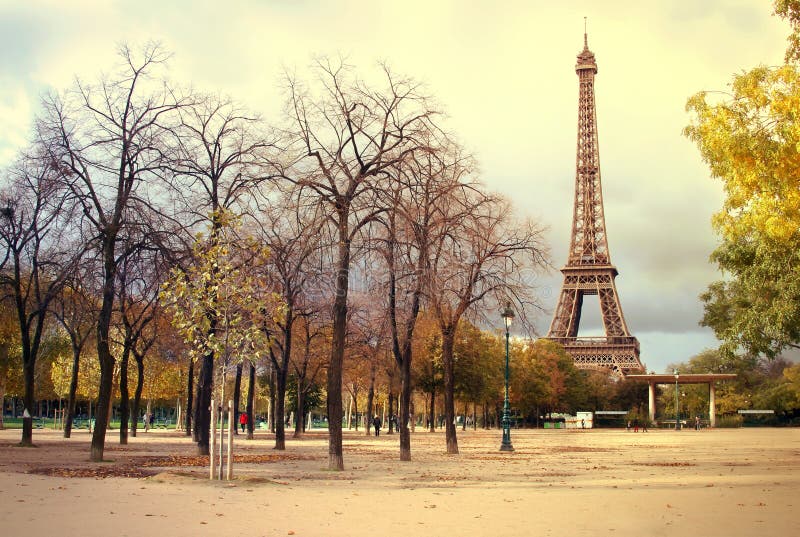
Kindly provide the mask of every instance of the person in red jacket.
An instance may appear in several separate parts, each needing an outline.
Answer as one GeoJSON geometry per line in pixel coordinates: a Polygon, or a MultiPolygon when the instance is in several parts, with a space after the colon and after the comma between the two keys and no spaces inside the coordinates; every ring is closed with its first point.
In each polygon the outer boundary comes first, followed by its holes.
{"type": "Polygon", "coordinates": [[[248,422],[248,417],[246,412],[240,414],[239,421],[243,433],[245,432],[245,428],[248,422]]]}

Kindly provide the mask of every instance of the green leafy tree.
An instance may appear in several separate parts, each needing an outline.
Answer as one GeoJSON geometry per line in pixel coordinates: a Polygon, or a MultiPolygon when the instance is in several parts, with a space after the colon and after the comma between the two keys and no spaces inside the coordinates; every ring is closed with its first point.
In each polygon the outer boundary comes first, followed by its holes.
{"type": "Polygon", "coordinates": [[[782,373],[787,385],[786,388],[787,394],[789,398],[788,404],[790,408],[796,409],[800,408],[800,364],[796,364],[786,368],[782,373]]]}
{"type": "MultiPolygon", "coordinates": [[[[482,403],[496,400],[498,394],[503,389],[504,369],[504,341],[490,333],[482,331],[467,321],[462,321],[457,332],[454,350],[455,368],[454,374],[456,395],[467,409],[467,403],[482,403]]],[[[465,410],[464,414],[469,413],[465,410]]]]}
{"type": "Polygon", "coordinates": [[[578,405],[574,403],[577,395],[584,391],[585,375],[575,368],[572,358],[564,350],[562,346],[549,340],[539,339],[534,342],[516,343],[512,350],[510,392],[511,404],[528,416],[538,416],[542,413],[574,411],[578,405]]]}

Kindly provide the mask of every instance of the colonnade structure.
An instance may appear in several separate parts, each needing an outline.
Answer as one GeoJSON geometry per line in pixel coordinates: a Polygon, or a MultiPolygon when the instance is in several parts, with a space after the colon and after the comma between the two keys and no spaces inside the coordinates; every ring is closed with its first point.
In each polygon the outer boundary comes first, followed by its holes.
{"type": "Polygon", "coordinates": [[[716,374],[712,373],[702,374],[651,374],[629,374],[625,376],[625,380],[635,382],[647,382],[649,387],[648,394],[648,417],[651,422],[655,421],[655,413],[656,409],[655,396],[655,386],[658,384],[665,384],[674,385],[677,391],[681,384],[707,384],[709,388],[709,425],[714,428],[715,424],[716,408],[715,401],[715,388],[716,382],[733,379],[738,375],[734,374],[716,374]]]}

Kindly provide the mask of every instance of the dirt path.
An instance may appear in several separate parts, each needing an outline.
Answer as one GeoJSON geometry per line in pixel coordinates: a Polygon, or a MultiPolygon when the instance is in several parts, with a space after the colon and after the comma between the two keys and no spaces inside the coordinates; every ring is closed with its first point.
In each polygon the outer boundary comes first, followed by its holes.
{"type": "Polygon", "coordinates": [[[418,432],[412,436],[412,463],[397,462],[397,436],[370,437],[345,432],[345,472],[327,472],[327,438],[315,433],[300,441],[288,440],[285,453],[272,450],[272,436],[263,435],[252,441],[237,440],[234,482],[208,482],[206,460],[195,456],[192,442],[175,432],[142,433],[127,446],[117,446],[115,436],[109,434],[105,463],[88,463],[89,435],[82,430],[66,441],[53,431],[35,431],[36,448],[18,448],[19,431],[0,431],[0,526],[3,535],[148,536],[375,536],[413,535],[457,537],[467,536],[580,535],[648,536],[652,535],[743,536],[800,535],[800,429],[653,431],[647,434],[613,430],[571,431],[512,431],[515,454],[499,454],[500,431],[459,432],[460,456],[444,455],[444,435],[418,432]]]}

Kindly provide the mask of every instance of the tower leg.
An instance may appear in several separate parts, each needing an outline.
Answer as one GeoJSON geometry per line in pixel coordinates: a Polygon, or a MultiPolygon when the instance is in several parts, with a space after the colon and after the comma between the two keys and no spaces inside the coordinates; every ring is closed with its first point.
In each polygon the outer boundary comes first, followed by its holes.
{"type": "Polygon", "coordinates": [[[549,331],[548,337],[576,337],[577,335],[582,310],[583,294],[576,289],[562,288],[552,324],[549,331]]]}

